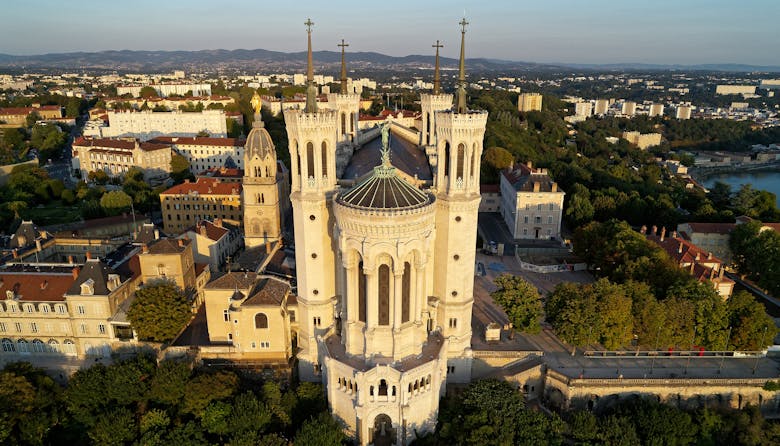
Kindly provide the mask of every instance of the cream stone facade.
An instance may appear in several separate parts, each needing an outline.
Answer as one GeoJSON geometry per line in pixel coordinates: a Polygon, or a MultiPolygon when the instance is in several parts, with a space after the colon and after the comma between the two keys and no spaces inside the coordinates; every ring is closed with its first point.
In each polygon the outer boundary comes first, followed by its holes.
{"type": "Polygon", "coordinates": [[[115,139],[82,137],[73,142],[72,169],[80,171],[82,178],[87,179],[89,172],[98,171],[103,171],[111,177],[120,177],[127,173],[131,168],[139,168],[144,174],[144,179],[149,182],[159,182],[167,178],[171,170],[172,145],[164,143],[140,142],[133,138],[115,139]]]}
{"type": "MultiPolygon", "coordinates": [[[[379,436],[396,444],[407,444],[415,434],[433,430],[440,400],[448,382],[467,383],[471,377],[471,319],[477,216],[480,201],[479,172],[487,112],[468,110],[465,105],[465,68],[461,62],[457,107],[453,110],[452,95],[429,95],[425,102],[428,154],[424,145],[418,145],[413,159],[432,175],[425,181],[404,171],[411,159],[393,159],[407,157],[393,126],[386,123],[382,130],[382,153],[367,154],[363,146],[348,163],[349,178],[339,178],[336,157],[341,114],[334,110],[317,110],[309,44],[308,95],[305,109],[284,111],[292,162],[292,191],[298,295],[298,362],[300,379],[324,382],[332,412],[360,444],[376,443],[379,436]]],[[[424,141],[420,135],[414,135],[412,141],[424,141]]]]}
{"type": "Polygon", "coordinates": [[[188,180],[165,191],[160,194],[160,198],[165,234],[179,234],[201,220],[213,220],[219,218],[243,227],[244,214],[242,204],[242,184],[231,182],[222,182],[217,179],[210,179],[202,178],[193,183],[188,180]]]}
{"type": "Polygon", "coordinates": [[[223,138],[227,136],[226,113],[222,110],[205,110],[201,112],[183,112],[178,110],[170,112],[155,112],[149,111],[127,112],[119,112],[111,111],[107,112],[109,126],[100,128],[99,132],[101,137],[135,137],[144,141],[161,136],[195,137],[201,131],[207,132],[212,137],[223,138]]]}
{"type": "Polygon", "coordinates": [[[151,141],[170,145],[174,151],[186,158],[190,164],[190,170],[196,174],[209,170],[223,167],[244,169],[244,145],[245,141],[234,138],[192,137],[158,137],[151,141]]]}
{"type": "Polygon", "coordinates": [[[538,93],[523,93],[518,96],[518,111],[522,112],[535,111],[541,111],[542,107],[542,95],[538,93]]]}
{"type": "Polygon", "coordinates": [[[535,169],[530,162],[525,165],[519,164],[502,172],[500,179],[501,203],[500,210],[507,226],[515,239],[561,239],[561,228],[564,198],[565,194],[549,176],[546,169],[535,169]]]}

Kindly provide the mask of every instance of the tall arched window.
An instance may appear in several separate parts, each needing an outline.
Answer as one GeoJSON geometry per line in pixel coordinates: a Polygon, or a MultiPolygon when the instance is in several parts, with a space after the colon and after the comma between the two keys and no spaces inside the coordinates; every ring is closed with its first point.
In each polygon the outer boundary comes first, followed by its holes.
{"type": "Polygon", "coordinates": [[[388,387],[387,383],[385,379],[381,379],[378,388],[378,395],[381,396],[387,396],[388,392],[388,387]]]}
{"type": "Polygon", "coordinates": [[[366,323],[366,299],[367,295],[366,288],[367,284],[366,281],[366,277],[363,268],[363,262],[361,261],[358,266],[358,313],[359,321],[366,323]]]}
{"type": "Polygon", "coordinates": [[[450,145],[448,141],[446,144],[445,142],[444,167],[444,175],[449,177],[450,173],[450,145]]]}
{"type": "Polygon", "coordinates": [[[306,178],[314,177],[314,160],[313,143],[308,141],[307,146],[307,167],[306,178]]]}
{"type": "Polygon", "coordinates": [[[470,177],[474,178],[475,166],[476,162],[479,162],[476,159],[477,146],[475,143],[472,149],[470,164],[470,177]]]}
{"type": "Polygon", "coordinates": [[[258,329],[267,329],[268,327],[268,319],[266,314],[262,313],[257,313],[255,316],[255,328],[258,329]]]}
{"type": "Polygon", "coordinates": [[[346,114],[342,112],[341,117],[341,135],[342,135],[346,134],[346,114]]]}
{"type": "Polygon", "coordinates": [[[322,174],[323,178],[328,176],[328,163],[327,150],[327,146],[326,142],[322,142],[321,149],[322,174]]]}
{"type": "Polygon", "coordinates": [[[426,140],[422,142],[425,144],[429,144],[432,139],[431,130],[432,128],[431,124],[432,114],[427,112],[426,117],[427,115],[426,126],[426,140]]]}
{"type": "Polygon", "coordinates": [[[389,325],[389,301],[390,289],[389,291],[390,274],[389,265],[384,264],[379,267],[378,276],[378,325],[389,325]]]}
{"type": "Polygon", "coordinates": [[[461,179],[463,178],[464,169],[465,155],[465,145],[461,143],[458,145],[457,154],[456,178],[461,179]]]}
{"type": "Polygon", "coordinates": [[[411,271],[411,267],[409,262],[404,262],[404,269],[402,281],[402,323],[409,321],[410,317],[410,295],[411,279],[410,275],[411,271]]]}
{"type": "Polygon", "coordinates": [[[355,119],[354,113],[350,113],[350,132],[354,132],[355,130],[355,126],[354,117],[355,119]]]}

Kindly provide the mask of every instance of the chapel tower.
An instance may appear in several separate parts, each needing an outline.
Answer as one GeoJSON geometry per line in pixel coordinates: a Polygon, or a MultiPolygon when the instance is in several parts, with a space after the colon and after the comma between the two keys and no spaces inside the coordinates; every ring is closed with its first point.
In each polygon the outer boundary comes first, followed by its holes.
{"type": "MultiPolygon", "coordinates": [[[[437,39],[436,44],[432,45],[436,50],[435,60],[434,83],[433,92],[430,94],[425,93],[421,95],[421,103],[422,123],[420,131],[420,139],[419,144],[424,147],[435,146],[436,126],[435,112],[450,109],[453,102],[453,95],[441,93],[440,75],[439,49],[443,47],[437,39]]],[[[436,153],[434,150],[427,150],[429,156],[436,153]]]]}
{"type": "Polygon", "coordinates": [[[458,84],[456,94],[455,106],[450,110],[434,112],[437,161],[434,184],[437,196],[437,225],[435,249],[437,253],[448,253],[445,259],[437,259],[434,276],[434,295],[440,300],[436,314],[436,322],[449,342],[448,361],[448,382],[466,382],[470,381],[471,359],[471,326],[477,218],[480,199],[479,187],[480,165],[488,113],[484,111],[468,110],[466,103],[465,50],[465,32],[467,23],[465,17],[461,22],[461,45],[458,84]]]}
{"type": "Polygon", "coordinates": [[[336,279],[334,252],[330,235],[330,227],[333,223],[329,205],[337,186],[336,159],[337,112],[332,110],[318,110],[316,101],[317,89],[314,84],[311,36],[313,22],[309,18],[306,22],[308,38],[307,87],[306,105],[304,110],[284,110],[291,160],[291,198],[295,231],[295,243],[299,312],[298,346],[301,350],[298,355],[301,380],[319,380],[320,366],[317,351],[316,338],[327,331],[334,323],[333,301],[335,297],[336,279]]]}
{"type": "Polygon", "coordinates": [[[276,241],[280,239],[282,233],[279,198],[281,182],[284,178],[277,173],[277,154],[271,138],[264,126],[261,116],[261,97],[255,92],[251,102],[255,111],[252,131],[249,132],[245,146],[244,155],[244,174],[242,188],[244,208],[244,218],[245,244],[247,248],[258,246],[270,241],[276,241]]]}
{"type": "Polygon", "coordinates": [[[348,81],[345,60],[345,48],[349,45],[342,39],[341,43],[338,45],[341,49],[341,77],[340,81],[341,89],[340,93],[332,93],[328,94],[328,107],[337,112],[338,119],[337,128],[336,167],[337,174],[341,176],[349,161],[357,144],[358,128],[358,120],[360,105],[360,94],[348,91],[348,81]]]}

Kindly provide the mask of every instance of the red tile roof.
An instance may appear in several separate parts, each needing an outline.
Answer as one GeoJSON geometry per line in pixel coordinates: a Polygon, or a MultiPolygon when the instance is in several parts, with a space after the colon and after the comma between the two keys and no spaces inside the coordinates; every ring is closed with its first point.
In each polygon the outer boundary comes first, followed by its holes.
{"type": "MultiPolygon", "coordinates": [[[[73,144],[73,146],[82,147],[90,147],[114,149],[126,150],[129,151],[135,149],[138,140],[136,140],[101,138],[91,138],[81,136],[73,144]]],[[[141,150],[150,151],[172,148],[169,144],[150,142],[143,142],[138,145],[141,150]]]]}
{"type": "Polygon", "coordinates": [[[222,182],[218,179],[200,178],[195,183],[187,182],[174,186],[167,190],[161,193],[161,195],[181,195],[193,193],[197,193],[200,195],[223,195],[240,194],[242,189],[241,184],[233,182],[222,182]]]}
{"type": "Polygon", "coordinates": [[[670,257],[674,259],[681,266],[693,263],[705,264],[720,264],[724,263],[720,259],[716,257],[710,252],[704,250],[687,240],[677,237],[668,236],[662,241],[659,235],[649,234],[647,236],[648,240],[652,241],[665,250],[670,257]]]}
{"type": "Polygon", "coordinates": [[[229,230],[222,227],[218,226],[210,221],[206,220],[200,220],[197,224],[192,230],[197,233],[203,235],[213,241],[217,241],[229,233],[229,230]]]}
{"type": "Polygon", "coordinates": [[[728,234],[736,228],[736,223],[708,223],[690,222],[687,223],[693,232],[698,233],[709,233],[724,234],[728,234]]]}
{"type": "Polygon", "coordinates": [[[0,300],[7,300],[7,291],[13,291],[16,296],[22,301],[65,301],[64,297],[69,287],[73,284],[75,280],[72,274],[52,273],[42,273],[27,272],[23,273],[0,273],[0,300]]]}
{"type": "Polygon", "coordinates": [[[35,111],[42,110],[48,110],[52,111],[61,110],[61,107],[56,105],[45,105],[47,106],[35,107],[10,107],[0,108],[0,115],[27,115],[35,111]]]}

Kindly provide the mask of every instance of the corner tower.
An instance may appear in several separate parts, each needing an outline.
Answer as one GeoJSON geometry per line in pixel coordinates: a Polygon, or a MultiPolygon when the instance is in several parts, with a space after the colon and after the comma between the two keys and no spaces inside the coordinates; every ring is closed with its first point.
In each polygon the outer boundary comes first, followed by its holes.
{"type": "Polygon", "coordinates": [[[439,299],[436,322],[448,342],[448,382],[466,382],[470,381],[471,361],[471,325],[478,208],[481,199],[479,192],[480,166],[487,115],[486,111],[468,110],[466,105],[465,76],[465,31],[467,23],[464,18],[461,23],[461,46],[458,83],[455,107],[449,110],[435,112],[435,136],[437,163],[434,179],[434,186],[437,196],[436,232],[435,253],[446,253],[446,257],[437,258],[434,275],[434,295],[439,299]]]}
{"type": "MultiPolygon", "coordinates": [[[[443,47],[438,40],[432,47],[436,49],[434,79],[434,86],[432,94],[421,94],[422,127],[420,130],[420,140],[419,144],[424,147],[435,146],[436,125],[435,112],[450,109],[453,102],[453,95],[441,93],[440,74],[439,49],[443,47]]],[[[435,150],[427,150],[429,157],[435,153],[435,150]]]]}
{"type": "Polygon", "coordinates": [[[341,49],[341,91],[338,93],[332,93],[328,94],[328,108],[335,111],[338,117],[337,128],[336,167],[337,175],[340,177],[348,164],[351,157],[357,145],[358,129],[358,118],[360,106],[360,95],[353,92],[348,91],[348,83],[346,66],[345,61],[345,48],[349,45],[342,39],[341,43],[338,45],[341,49]]]}
{"type": "Polygon", "coordinates": [[[316,337],[327,332],[334,323],[335,282],[336,278],[334,251],[329,233],[333,220],[330,203],[337,186],[336,164],[335,162],[338,112],[331,110],[317,110],[316,89],[313,79],[313,67],[311,37],[312,21],[307,19],[308,49],[306,106],[304,110],[284,110],[291,160],[291,198],[295,231],[295,250],[298,285],[299,319],[298,345],[301,350],[298,355],[300,379],[311,381],[320,379],[320,364],[317,350],[316,337]]]}
{"type": "Polygon", "coordinates": [[[279,198],[281,177],[277,173],[277,157],[275,147],[270,136],[265,128],[261,116],[261,99],[256,91],[251,102],[255,112],[254,116],[253,127],[247,138],[244,153],[244,167],[243,188],[245,246],[249,248],[263,244],[267,241],[276,241],[280,239],[282,230],[281,223],[279,198]]]}

